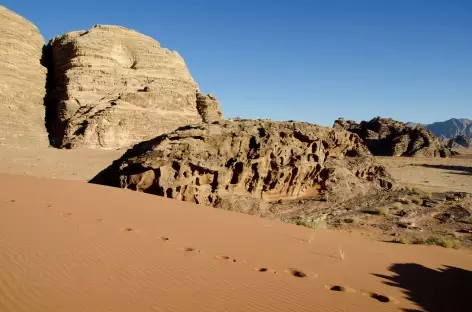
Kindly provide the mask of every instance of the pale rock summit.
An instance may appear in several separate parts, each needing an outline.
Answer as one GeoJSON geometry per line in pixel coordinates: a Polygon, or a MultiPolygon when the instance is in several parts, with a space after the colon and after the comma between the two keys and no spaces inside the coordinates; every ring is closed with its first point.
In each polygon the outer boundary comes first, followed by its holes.
{"type": "Polygon", "coordinates": [[[224,119],[223,117],[220,104],[216,97],[212,94],[205,95],[198,92],[197,95],[197,109],[199,113],[202,117],[203,122],[210,123],[224,119]]]}
{"type": "Polygon", "coordinates": [[[47,122],[52,144],[57,147],[74,148],[97,148],[112,149],[125,147],[175,129],[181,126],[203,122],[197,108],[197,86],[189,72],[183,59],[178,53],[161,47],[156,40],[132,30],[118,26],[98,25],[87,31],[76,31],[52,39],[49,43],[46,57],[49,71],[47,106],[47,122]]]}
{"type": "Polygon", "coordinates": [[[43,99],[45,94],[46,70],[41,64],[41,58],[44,41],[36,26],[29,21],[4,7],[0,5],[0,145],[19,146],[48,146],[47,132],[44,123],[44,112],[43,99]]]}

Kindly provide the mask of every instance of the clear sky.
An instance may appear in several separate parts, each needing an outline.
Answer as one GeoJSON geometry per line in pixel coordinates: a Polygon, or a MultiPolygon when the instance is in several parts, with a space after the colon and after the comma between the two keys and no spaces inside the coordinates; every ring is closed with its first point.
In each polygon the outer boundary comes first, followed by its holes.
{"type": "Polygon", "coordinates": [[[391,117],[398,120],[428,123],[455,117],[471,117],[472,97],[472,0],[215,0],[127,0],[82,0],[78,1],[56,0],[3,0],[2,4],[35,23],[46,39],[74,30],[88,29],[96,24],[117,24],[137,30],[158,40],[162,46],[178,51],[184,58],[194,78],[204,93],[213,93],[221,100],[225,117],[268,118],[279,120],[299,120],[328,125],[341,116],[359,121],[378,116],[391,117]]]}

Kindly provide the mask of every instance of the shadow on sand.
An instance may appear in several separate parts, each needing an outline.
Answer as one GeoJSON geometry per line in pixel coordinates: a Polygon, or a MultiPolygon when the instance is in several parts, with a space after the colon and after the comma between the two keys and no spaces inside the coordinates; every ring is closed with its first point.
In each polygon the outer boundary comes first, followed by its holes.
{"type": "Polygon", "coordinates": [[[472,167],[467,166],[451,165],[443,165],[423,164],[416,164],[413,166],[419,166],[423,167],[428,168],[440,169],[454,171],[450,173],[467,175],[472,175],[472,167]]]}
{"type": "MultiPolygon", "coordinates": [[[[421,307],[424,311],[435,312],[443,312],[452,311],[456,312],[467,311],[472,311],[472,271],[465,270],[457,267],[445,266],[439,270],[431,269],[421,265],[412,263],[407,263],[403,264],[394,264],[388,269],[394,274],[390,276],[375,274],[374,275],[385,279],[384,283],[391,286],[402,288],[407,298],[421,307]]],[[[407,310],[403,311],[411,312],[419,310],[407,310]]]]}

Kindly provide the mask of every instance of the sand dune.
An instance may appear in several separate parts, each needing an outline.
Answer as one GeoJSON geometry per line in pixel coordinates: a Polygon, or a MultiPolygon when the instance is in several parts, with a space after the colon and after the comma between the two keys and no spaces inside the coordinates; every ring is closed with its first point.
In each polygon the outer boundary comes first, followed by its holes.
{"type": "Polygon", "coordinates": [[[402,309],[436,311],[465,311],[467,296],[471,294],[472,254],[467,250],[450,250],[439,247],[400,245],[371,241],[353,233],[334,231],[311,230],[293,225],[123,190],[104,187],[76,181],[66,181],[0,174],[0,311],[397,311],[402,309]],[[339,248],[344,252],[344,261],[340,255],[339,248]]]}

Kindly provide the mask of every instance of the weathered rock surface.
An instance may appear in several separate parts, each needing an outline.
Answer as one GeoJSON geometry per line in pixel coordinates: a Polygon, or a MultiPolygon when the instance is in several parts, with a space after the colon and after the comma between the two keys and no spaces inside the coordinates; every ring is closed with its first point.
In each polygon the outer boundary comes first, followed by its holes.
{"type": "Polygon", "coordinates": [[[384,168],[376,163],[357,135],[338,129],[327,128],[300,122],[276,122],[265,120],[227,120],[213,123],[182,127],[173,132],[136,145],[89,182],[135,190],[181,200],[230,209],[234,205],[248,207],[282,199],[310,198],[321,194],[344,199],[376,189],[387,189],[392,187],[393,181],[384,168]]]}
{"type": "Polygon", "coordinates": [[[472,138],[469,137],[465,135],[459,135],[447,141],[447,146],[450,148],[467,148],[472,147],[472,138]]]}
{"type": "Polygon", "coordinates": [[[448,148],[432,133],[423,126],[418,125],[414,128],[409,127],[405,124],[388,118],[383,118],[377,117],[369,121],[362,121],[359,125],[354,121],[347,121],[341,118],[335,121],[334,127],[345,129],[358,135],[368,147],[372,154],[382,156],[411,156],[434,157],[448,157],[455,153],[448,148]]]}
{"type": "Polygon", "coordinates": [[[117,148],[129,146],[135,143],[175,129],[180,126],[201,122],[202,118],[197,111],[196,99],[197,87],[182,58],[178,53],[161,47],[159,43],[153,39],[130,29],[118,26],[98,25],[87,31],[76,31],[53,39],[49,42],[46,57],[50,71],[48,83],[47,116],[50,138],[53,145],[58,147],[75,148],[81,147],[94,148],[117,148]]]}
{"type": "Polygon", "coordinates": [[[205,95],[197,92],[196,102],[197,100],[197,109],[199,113],[202,117],[203,122],[210,123],[224,119],[223,116],[220,104],[216,97],[212,94],[205,95]]]}
{"type": "Polygon", "coordinates": [[[47,134],[44,122],[44,110],[43,99],[45,94],[46,70],[41,64],[41,58],[44,41],[36,26],[29,21],[4,7],[0,5],[0,145],[6,144],[8,145],[29,146],[33,145],[48,146],[47,134]]]}

